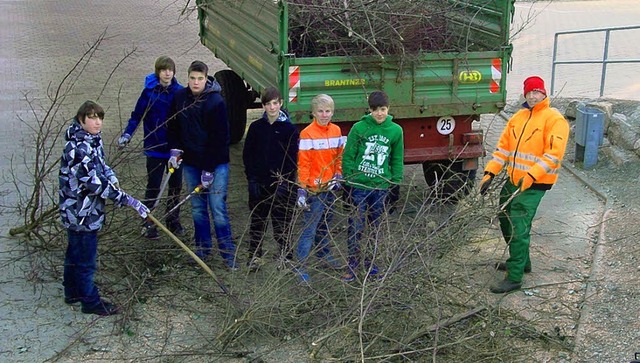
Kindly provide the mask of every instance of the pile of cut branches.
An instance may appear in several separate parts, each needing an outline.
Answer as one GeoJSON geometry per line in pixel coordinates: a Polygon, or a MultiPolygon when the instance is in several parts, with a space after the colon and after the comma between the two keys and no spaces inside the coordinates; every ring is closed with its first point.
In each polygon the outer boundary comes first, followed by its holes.
{"type": "Polygon", "coordinates": [[[446,14],[453,10],[451,5],[444,1],[431,0],[417,1],[393,1],[383,0],[361,1],[335,0],[294,0],[288,2],[289,14],[289,51],[298,55],[308,57],[321,56],[398,55],[407,56],[429,51],[451,50],[453,34],[447,30],[446,14]]]}

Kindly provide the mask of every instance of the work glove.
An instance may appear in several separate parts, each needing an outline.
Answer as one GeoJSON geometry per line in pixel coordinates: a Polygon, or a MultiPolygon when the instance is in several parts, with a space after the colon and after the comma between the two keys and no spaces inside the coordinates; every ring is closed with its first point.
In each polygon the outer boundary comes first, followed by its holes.
{"type": "Polygon", "coordinates": [[[530,188],[535,180],[531,174],[527,173],[519,182],[518,184],[520,188],[521,193],[522,192],[530,188]]]}
{"type": "Polygon", "coordinates": [[[495,176],[494,174],[489,172],[485,172],[480,184],[480,194],[484,196],[487,192],[495,176]]]}
{"type": "Polygon", "coordinates": [[[386,198],[388,209],[390,214],[394,213],[396,209],[396,205],[400,198],[400,185],[396,185],[398,184],[392,186],[389,190],[386,198]]]}
{"type": "Polygon", "coordinates": [[[127,146],[131,139],[131,135],[130,135],[127,133],[123,133],[121,137],[118,140],[118,146],[121,148],[123,148],[127,146]]]}
{"type": "Polygon", "coordinates": [[[109,181],[116,189],[120,189],[119,182],[119,181],[115,175],[111,175],[108,179],[109,179],[109,181]]]}
{"type": "Polygon", "coordinates": [[[147,218],[148,214],[150,211],[148,207],[146,206],[140,201],[136,199],[129,195],[126,196],[128,206],[129,206],[136,210],[139,215],[143,218],[147,218]]]}
{"type": "Polygon", "coordinates": [[[328,182],[328,189],[332,191],[337,191],[341,188],[342,176],[340,173],[335,173],[332,178],[333,179],[328,182]]]}
{"type": "Polygon", "coordinates": [[[181,156],[183,152],[182,150],[178,149],[171,149],[170,152],[170,157],[168,161],[168,168],[179,169],[181,162],[182,164],[181,156]]]}
{"type": "Polygon", "coordinates": [[[202,187],[206,189],[209,188],[212,184],[214,180],[214,174],[210,172],[206,171],[203,170],[201,174],[201,183],[202,187]]]}
{"type": "Polygon", "coordinates": [[[278,183],[276,188],[275,195],[278,198],[289,198],[289,191],[288,186],[286,181],[283,182],[279,183],[278,183]]]}
{"type": "Polygon", "coordinates": [[[307,203],[307,195],[308,195],[307,191],[303,188],[298,188],[297,193],[297,198],[296,203],[297,207],[303,209],[303,210],[307,210],[309,209],[309,205],[307,203]]]}

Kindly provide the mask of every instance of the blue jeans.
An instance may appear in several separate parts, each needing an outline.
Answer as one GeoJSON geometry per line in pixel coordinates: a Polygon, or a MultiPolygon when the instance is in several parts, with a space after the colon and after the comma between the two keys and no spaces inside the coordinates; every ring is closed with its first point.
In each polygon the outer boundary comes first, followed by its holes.
{"type": "Polygon", "coordinates": [[[97,231],[91,232],[78,232],[67,229],[68,241],[64,264],[63,282],[65,298],[71,300],[79,300],[85,306],[95,306],[100,300],[99,293],[97,288],[94,283],[94,276],[97,266],[96,260],[97,252],[97,231]]]}
{"type": "Polygon", "coordinates": [[[367,221],[374,240],[377,239],[378,229],[381,219],[385,209],[385,200],[388,190],[369,190],[353,187],[351,196],[352,195],[354,207],[354,211],[349,215],[348,222],[348,256],[353,259],[358,259],[361,249],[360,242],[363,236],[365,225],[367,221]]]}
{"type": "MultiPolygon", "coordinates": [[[[232,237],[231,227],[228,215],[226,202],[229,173],[229,164],[219,164],[214,171],[214,179],[212,185],[207,189],[191,198],[192,212],[192,217],[194,222],[196,255],[201,258],[205,257],[211,253],[212,245],[212,239],[209,211],[209,207],[212,210],[215,232],[221,256],[227,260],[234,258],[235,250],[235,244],[232,237]]],[[[183,164],[183,173],[189,190],[192,191],[200,184],[202,169],[183,164]]]]}
{"type": "Polygon", "coordinates": [[[328,234],[329,229],[328,225],[333,217],[333,205],[335,201],[335,195],[330,192],[325,192],[315,195],[308,196],[307,202],[309,209],[304,211],[303,218],[305,224],[296,249],[297,259],[304,264],[311,251],[312,244],[316,250],[317,257],[322,258],[330,253],[328,234]]]}

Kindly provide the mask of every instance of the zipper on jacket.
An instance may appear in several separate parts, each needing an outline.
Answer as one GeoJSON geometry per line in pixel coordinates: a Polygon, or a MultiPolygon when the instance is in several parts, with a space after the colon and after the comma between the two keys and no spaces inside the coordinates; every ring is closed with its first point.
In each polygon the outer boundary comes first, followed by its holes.
{"type": "MultiPolygon", "coordinates": [[[[523,126],[523,128],[518,139],[514,152],[512,164],[512,168],[511,179],[514,183],[513,183],[515,186],[518,181],[514,180],[514,172],[516,168],[515,165],[519,147],[521,141],[527,126],[531,118],[533,113],[533,109],[530,109],[530,113],[528,118],[523,126]]],[[[515,129],[514,127],[514,131],[515,133],[515,129]]]]}

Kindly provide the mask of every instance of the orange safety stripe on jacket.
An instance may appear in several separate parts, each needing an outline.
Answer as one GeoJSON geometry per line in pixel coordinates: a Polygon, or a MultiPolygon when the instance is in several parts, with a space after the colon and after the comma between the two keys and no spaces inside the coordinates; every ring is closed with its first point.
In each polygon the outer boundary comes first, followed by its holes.
{"type": "Polygon", "coordinates": [[[564,154],[569,133],[569,126],[565,118],[555,109],[550,107],[550,101],[548,97],[531,109],[525,108],[515,113],[508,122],[501,135],[492,159],[485,167],[485,171],[497,175],[506,164],[508,177],[514,185],[518,185],[521,179],[528,173],[535,179],[534,184],[544,184],[553,185],[557,180],[558,174],[564,154]]]}
{"type": "Polygon", "coordinates": [[[301,131],[300,135],[298,159],[298,176],[301,186],[316,192],[326,189],[328,181],[332,180],[335,173],[342,174],[342,154],[346,140],[342,135],[339,127],[332,123],[322,127],[314,118],[312,123],[301,131]]]}

